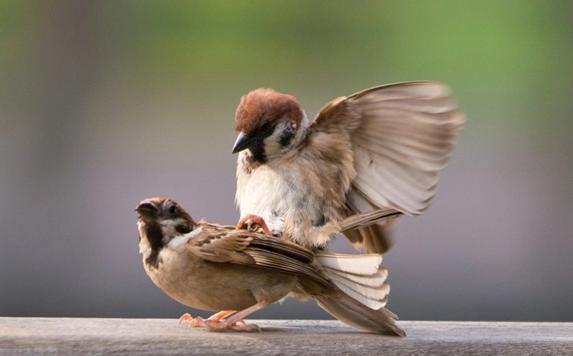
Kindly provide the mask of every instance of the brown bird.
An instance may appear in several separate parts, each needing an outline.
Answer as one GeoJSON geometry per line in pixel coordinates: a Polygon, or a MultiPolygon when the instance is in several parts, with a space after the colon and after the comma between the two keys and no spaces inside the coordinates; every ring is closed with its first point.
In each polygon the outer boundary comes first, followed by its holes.
{"type": "MultiPolygon", "coordinates": [[[[360,255],[316,254],[310,250],[286,240],[247,230],[238,230],[232,227],[194,221],[189,214],[174,201],[166,198],[151,198],[142,201],[137,208],[140,239],[139,245],[145,270],[153,282],[172,298],[189,307],[211,311],[220,311],[207,320],[184,315],[181,320],[194,327],[206,327],[212,330],[233,330],[252,331],[256,326],[244,324],[243,318],[285,297],[290,293],[314,298],[321,307],[343,322],[363,330],[389,335],[405,335],[395,322],[396,316],[385,308],[390,286],[386,283],[387,271],[381,267],[382,255],[360,255]]],[[[333,229],[344,230],[390,217],[400,213],[391,209],[352,217],[340,223],[333,223],[333,229]]]]}
{"type": "MultiPolygon", "coordinates": [[[[428,207],[435,194],[440,170],[444,167],[452,151],[457,133],[464,120],[447,87],[441,83],[420,81],[385,85],[365,90],[346,97],[336,98],[324,106],[311,124],[295,97],[269,89],[256,89],[242,97],[235,116],[236,129],[239,133],[232,152],[240,152],[238,159],[236,200],[242,216],[252,214],[262,217],[274,233],[284,233],[302,246],[313,248],[323,246],[332,235],[322,233],[322,226],[331,221],[338,221],[352,214],[389,207],[410,215],[420,214],[428,207]]],[[[385,235],[386,222],[344,233],[356,247],[363,247],[369,252],[382,253],[388,249],[389,243],[385,235]]]]}

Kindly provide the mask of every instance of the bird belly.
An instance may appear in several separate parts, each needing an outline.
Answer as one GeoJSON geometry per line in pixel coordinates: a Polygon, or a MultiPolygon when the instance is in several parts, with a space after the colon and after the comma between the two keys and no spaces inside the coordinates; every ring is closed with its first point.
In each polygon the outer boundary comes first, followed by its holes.
{"type": "Polygon", "coordinates": [[[278,273],[271,273],[250,267],[223,263],[210,262],[200,259],[191,253],[177,252],[167,249],[160,254],[160,261],[158,269],[146,269],[153,282],[161,289],[172,298],[181,303],[192,308],[211,311],[224,310],[242,310],[257,303],[262,295],[271,303],[277,301],[288,294],[295,282],[296,277],[278,273]]]}

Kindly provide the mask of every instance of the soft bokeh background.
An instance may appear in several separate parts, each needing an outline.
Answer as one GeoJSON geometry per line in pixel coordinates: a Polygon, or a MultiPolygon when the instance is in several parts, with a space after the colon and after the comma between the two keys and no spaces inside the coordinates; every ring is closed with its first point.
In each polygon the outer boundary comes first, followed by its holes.
{"type": "MultiPolygon", "coordinates": [[[[234,140],[233,113],[241,94],[263,85],[296,95],[311,115],[328,99],[382,83],[418,79],[436,79],[450,84],[469,119],[453,158],[442,176],[439,192],[431,209],[423,217],[402,219],[395,228],[396,245],[384,261],[391,272],[392,293],[389,307],[404,319],[469,320],[573,320],[573,100],[573,1],[558,1],[272,1],[0,1],[0,316],[29,316],[177,317],[187,309],[166,297],[145,276],[137,250],[134,207],[140,199],[157,194],[175,197],[198,218],[206,217],[215,222],[233,223],[238,215],[233,204],[235,157],[229,153],[234,140]]],[[[287,301],[256,315],[265,318],[328,318],[313,302],[287,301]]],[[[348,250],[341,239],[335,248],[348,250]]]]}

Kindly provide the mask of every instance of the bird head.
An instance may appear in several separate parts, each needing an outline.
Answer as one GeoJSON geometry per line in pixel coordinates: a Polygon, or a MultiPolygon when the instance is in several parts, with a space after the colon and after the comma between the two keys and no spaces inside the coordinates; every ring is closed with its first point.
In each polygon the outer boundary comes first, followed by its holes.
{"type": "Polygon", "coordinates": [[[236,111],[235,118],[235,128],[239,133],[233,148],[233,153],[249,150],[255,160],[264,163],[268,160],[287,151],[298,144],[302,138],[306,123],[306,117],[295,97],[290,95],[284,94],[268,88],[259,88],[248,93],[242,97],[236,111]]]}
{"type": "Polygon", "coordinates": [[[185,234],[195,229],[197,225],[190,215],[176,202],[169,198],[153,197],[141,201],[138,205],[135,210],[137,212],[141,235],[144,235],[149,241],[152,246],[161,247],[177,236],[185,234]]]}

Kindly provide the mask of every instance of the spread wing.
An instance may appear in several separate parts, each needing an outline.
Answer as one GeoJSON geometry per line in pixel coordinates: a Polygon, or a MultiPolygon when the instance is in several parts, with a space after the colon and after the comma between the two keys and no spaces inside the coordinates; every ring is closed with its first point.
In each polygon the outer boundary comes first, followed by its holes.
{"type": "MultiPolygon", "coordinates": [[[[449,89],[443,84],[435,82],[405,82],[371,88],[349,96],[334,99],[322,109],[311,126],[309,136],[319,133],[339,136],[351,141],[356,175],[347,196],[347,204],[351,213],[365,212],[385,207],[393,208],[410,215],[417,215],[426,210],[435,194],[440,170],[445,166],[452,151],[458,131],[464,122],[463,115],[450,95],[449,89]]],[[[385,232],[382,225],[375,225],[350,232],[346,235],[357,245],[365,247],[371,252],[384,252],[388,247],[388,243],[383,236],[385,232]]]]}
{"type": "Polygon", "coordinates": [[[299,275],[313,280],[326,286],[332,285],[313,263],[314,257],[313,252],[296,244],[284,240],[245,230],[237,230],[211,224],[204,224],[199,227],[200,231],[195,233],[194,237],[188,241],[188,248],[196,255],[208,261],[220,263],[230,263],[250,266],[285,273],[299,275]]]}

